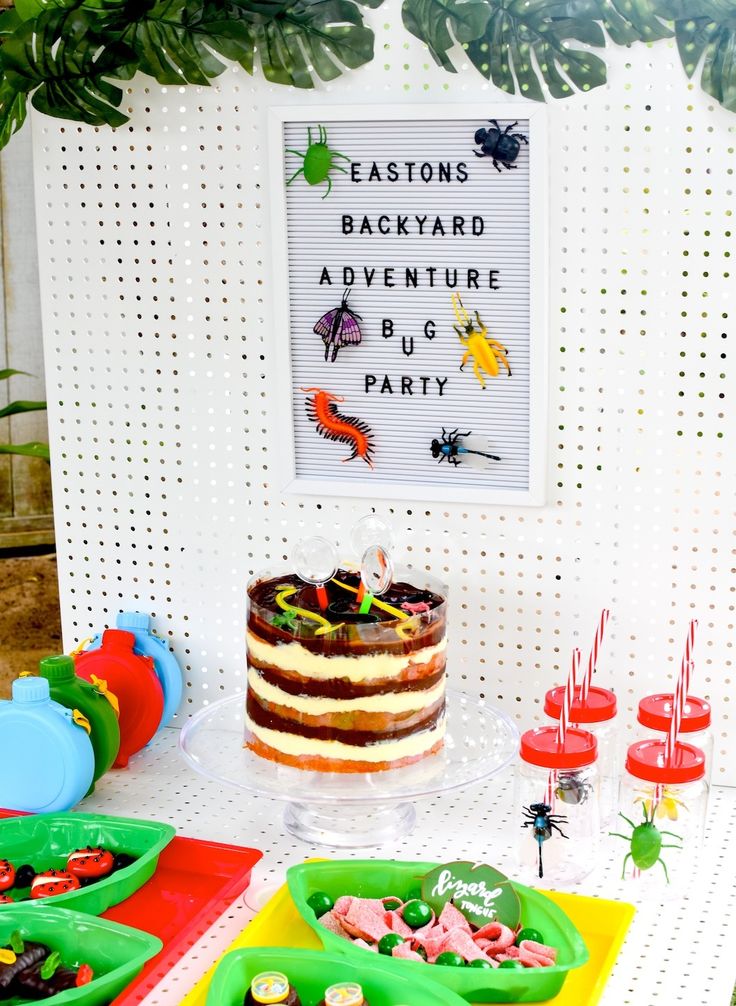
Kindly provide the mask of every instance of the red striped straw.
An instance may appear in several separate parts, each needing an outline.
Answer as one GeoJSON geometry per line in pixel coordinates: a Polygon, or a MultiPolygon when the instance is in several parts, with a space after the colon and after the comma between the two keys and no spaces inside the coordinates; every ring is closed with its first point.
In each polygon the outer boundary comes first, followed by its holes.
{"type": "Polygon", "coordinates": [[[590,652],[586,673],[581,684],[580,699],[582,703],[586,703],[593,676],[596,669],[600,648],[610,614],[610,609],[603,609],[597,626],[592,648],[590,652]]]}
{"type": "Polygon", "coordinates": [[[566,734],[570,723],[571,715],[571,709],[575,695],[575,690],[580,668],[581,654],[579,648],[574,648],[572,652],[572,659],[570,672],[567,680],[558,727],[557,738],[558,744],[564,744],[566,734]]]}
{"type": "Polygon", "coordinates": [[[693,666],[692,654],[694,649],[695,633],[698,623],[694,618],[690,623],[680,670],[675,689],[673,703],[673,713],[665,748],[665,761],[668,765],[672,763],[678,734],[680,730],[688,695],[693,666]]]}

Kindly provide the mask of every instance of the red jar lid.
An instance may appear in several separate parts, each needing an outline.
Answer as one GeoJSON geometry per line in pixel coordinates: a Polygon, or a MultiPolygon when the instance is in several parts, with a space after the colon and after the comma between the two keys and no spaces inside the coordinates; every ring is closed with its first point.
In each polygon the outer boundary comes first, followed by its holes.
{"type": "MultiPolygon", "coordinates": [[[[580,699],[581,689],[576,689],[575,696],[571,709],[570,722],[575,723],[582,723],[589,724],[607,721],[615,717],[617,710],[617,701],[614,693],[604,688],[593,686],[589,690],[585,703],[580,699]]],[[[560,718],[565,691],[565,686],[558,686],[546,692],[544,709],[546,714],[556,720],[560,718]]]]}
{"type": "Polygon", "coordinates": [[[569,728],[566,735],[564,746],[557,742],[557,727],[545,726],[526,731],[521,737],[520,756],[527,763],[550,769],[572,769],[584,767],[595,762],[597,755],[597,740],[590,732],[576,728],[569,728]]]}
{"type": "MultiPolygon", "coordinates": [[[[673,693],[662,693],[648,696],[639,701],[638,714],[638,722],[644,726],[662,732],[668,732],[672,718],[673,702],[673,693]]],[[[707,701],[693,696],[688,696],[680,729],[682,733],[689,733],[707,729],[711,723],[711,707],[707,701]]]]}
{"type": "Polygon", "coordinates": [[[626,770],[633,776],[648,782],[670,784],[693,782],[703,778],[705,774],[705,757],[703,752],[695,746],[677,741],[671,766],[665,764],[665,742],[661,740],[649,739],[632,744],[627,751],[626,770]]]}

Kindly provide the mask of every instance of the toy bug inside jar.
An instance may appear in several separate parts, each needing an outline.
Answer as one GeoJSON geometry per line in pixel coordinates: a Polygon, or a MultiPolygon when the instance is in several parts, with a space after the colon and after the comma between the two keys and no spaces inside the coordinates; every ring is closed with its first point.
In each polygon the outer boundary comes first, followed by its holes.
{"type": "Polygon", "coordinates": [[[516,808],[519,815],[518,859],[523,875],[520,879],[530,883],[572,884],[587,876],[597,865],[600,824],[599,791],[596,738],[588,731],[573,727],[568,729],[563,742],[558,741],[557,727],[540,727],[522,735],[516,785],[516,808]]]}
{"type": "Polygon", "coordinates": [[[610,833],[611,841],[617,843],[621,853],[621,875],[623,880],[636,884],[637,893],[650,894],[658,899],[681,896],[695,873],[701,857],[708,792],[705,776],[705,756],[701,750],[688,743],[677,742],[670,764],[665,761],[665,741],[645,740],[629,746],[620,792],[620,809],[617,826],[610,833]]]}

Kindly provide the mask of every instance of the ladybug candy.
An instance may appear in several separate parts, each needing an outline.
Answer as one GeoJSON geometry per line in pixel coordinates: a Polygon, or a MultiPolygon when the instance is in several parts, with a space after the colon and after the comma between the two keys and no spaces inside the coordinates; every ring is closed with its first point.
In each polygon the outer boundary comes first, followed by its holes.
{"type": "Polygon", "coordinates": [[[80,882],[78,878],[70,873],[63,871],[49,870],[42,873],[37,874],[31,885],[30,898],[35,900],[66,893],[80,888],[80,882]]]}
{"type": "Polygon", "coordinates": [[[0,893],[10,889],[15,885],[16,873],[12,864],[6,859],[0,859],[0,893]]]}
{"type": "Polygon", "coordinates": [[[69,855],[66,866],[68,873],[81,880],[99,879],[111,873],[114,865],[114,857],[111,852],[101,847],[90,847],[79,849],[69,855]]]}

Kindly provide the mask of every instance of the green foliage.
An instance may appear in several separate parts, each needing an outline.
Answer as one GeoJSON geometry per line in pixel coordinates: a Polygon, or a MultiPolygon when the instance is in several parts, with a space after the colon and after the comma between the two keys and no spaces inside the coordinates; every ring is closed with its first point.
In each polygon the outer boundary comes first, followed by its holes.
{"type": "Polygon", "coordinates": [[[605,45],[605,35],[597,20],[567,16],[567,8],[554,0],[514,0],[505,4],[491,4],[493,11],[484,35],[467,45],[468,55],[478,70],[500,88],[510,93],[518,92],[526,97],[539,101],[545,100],[542,79],[546,84],[551,95],[556,98],[568,97],[577,88],[585,92],[606,82],[606,65],[596,54],[570,46],[569,42],[580,42],[588,46],[600,47],[605,45]]]}
{"type": "MultiPolygon", "coordinates": [[[[364,22],[361,6],[378,8],[384,0],[16,0],[16,9],[0,13],[0,147],[4,146],[25,119],[28,100],[47,114],[97,125],[122,125],[128,118],[121,108],[123,91],[117,83],[140,71],[162,84],[208,84],[234,60],[252,75],[259,67],[267,81],[309,89],[369,62],[374,56],[374,34],[364,22]]],[[[692,78],[700,66],[702,88],[729,109],[736,111],[736,0],[403,0],[402,15],[406,30],[426,44],[434,60],[449,72],[457,71],[452,52],[464,50],[472,65],[502,90],[536,100],[567,97],[577,90],[588,91],[606,82],[606,64],[592,49],[602,49],[608,40],[617,45],[649,44],[675,35],[685,72],[692,78]]]]}
{"type": "MultiPolygon", "coordinates": [[[[0,454],[8,454],[21,455],[40,458],[48,462],[50,458],[48,445],[38,442],[32,442],[24,444],[0,444],[0,454]]],[[[45,401],[19,401],[10,402],[6,407],[0,409],[0,419],[33,411],[45,410],[48,405],[45,401]]],[[[8,380],[14,376],[30,376],[26,372],[10,368],[0,370],[0,381],[8,380]]]]}
{"type": "Polygon", "coordinates": [[[736,4],[727,0],[696,0],[691,2],[672,5],[678,49],[683,66],[689,78],[694,75],[702,59],[701,83],[702,89],[731,111],[736,111],[736,4]]]}
{"type": "Polygon", "coordinates": [[[425,42],[431,54],[437,63],[450,72],[457,72],[448,55],[448,51],[456,40],[460,43],[467,43],[478,39],[483,35],[491,15],[491,6],[484,0],[405,0],[402,12],[404,26],[413,34],[425,42]]]}

